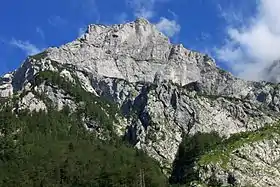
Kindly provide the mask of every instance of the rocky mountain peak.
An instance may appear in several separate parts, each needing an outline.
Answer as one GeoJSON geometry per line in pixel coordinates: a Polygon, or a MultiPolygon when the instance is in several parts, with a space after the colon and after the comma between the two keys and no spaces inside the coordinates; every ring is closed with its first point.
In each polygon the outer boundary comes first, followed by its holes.
{"type": "Polygon", "coordinates": [[[91,72],[100,77],[111,77],[124,79],[130,82],[137,82],[141,81],[148,82],[153,82],[156,74],[162,74],[164,80],[171,80],[182,85],[201,80],[201,70],[210,65],[214,71],[216,67],[214,60],[204,54],[185,49],[182,44],[177,45],[171,44],[168,38],[164,34],[157,30],[155,26],[142,18],[140,18],[132,22],[123,24],[104,26],[106,25],[90,25],[86,33],[76,40],[58,48],[51,48],[47,50],[49,59],[64,64],[70,64],[75,65],[78,69],[91,72]]]}
{"type": "Polygon", "coordinates": [[[85,35],[81,39],[85,42],[93,45],[105,47],[112,47],[117,48],[125,45],[129,48],[136,50],[140,48],[146,47],[156,42],[156,41],[161,42],[166,45],[170,45],[169,39],[156,29],[156,27],[147,20],[143,18],[139,18],[132,22],[121,24],[107,25],[103,25],[97,24],[89,25],[85,35]]]}
{"type": "Polygon", "coordinates": [[[137,38],[140,37],[147,37],[150,35],[157,35],[169,40],[168,38],[158,31],[156,27],[147,20],[144,18],[137,18],[137,19],[131,22],[120,24],[105,25],[99,24],[92,24],[88,26],[86,33],[90,35],[95,35],[106,32],[109,36],[110,34],[114,37],[117,38],[117,34],[120,34],[121,39],[122,37],[126,37],[130,36],[134,34],[137,38]],[[128,36],[123,36],[123,35],[127,35],[128,36]]]}

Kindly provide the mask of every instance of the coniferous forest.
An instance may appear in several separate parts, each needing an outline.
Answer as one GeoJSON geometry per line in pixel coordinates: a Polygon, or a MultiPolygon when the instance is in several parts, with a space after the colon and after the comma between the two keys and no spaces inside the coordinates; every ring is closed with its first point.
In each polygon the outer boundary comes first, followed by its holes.
{"type": "Polygon", "coordinates": [[[8,110],[0,113],[1,134],[0,139],[0,186],[12,187],[17,186],[27,187],[34,186],[42,187],[49,186],[81,187],[90,186],[102,186],[106,187],[111,186],[166,186],[166,179],[161,172],[157,163],[140,151],[134,149],[121,140],[117,139],[106,141],[99,140],[94,134],[88,132],[82,128],[77,116],[70,116],[66,109],[60,112],[54,111],[34,113],[27,116],[25,112],[15,115],[8,110]]]}

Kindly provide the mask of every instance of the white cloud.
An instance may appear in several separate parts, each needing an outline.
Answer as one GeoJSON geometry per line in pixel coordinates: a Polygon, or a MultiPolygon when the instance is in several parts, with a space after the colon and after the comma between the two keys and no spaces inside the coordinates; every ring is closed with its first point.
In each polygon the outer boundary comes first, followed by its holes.
{"type": "Polygon", "coordinates": [[[227,20],[229,24],[226,31],[227,35],[227,39],[224,45],[216,49],[216,56],[221,60],[228,61],[228,64],[237,75],[243,78],[254,80],[266,80],[268,75],[264,74],[264,69],[269,68],[272,64],[274,60],[280,59],[280,15],[279,17],[280,4],[280,0],[258,0],[256,6],[256,12],[252,17],[245,16],[239,13],[229,12],[224,12],[223,17],[227,20]]]}
{"type": "Polygon", "coordinates": [[[42,39],[45,39],[45,35],[43,31],[40,27],[36,27],[36,32],[40,35],[42,39]]]}
{"type": "Polygon", "coordinates": [[[85,27],[81,27],[80,29],[79,27],[78,33],[78,37],[80,37],[85,34],[85,33],[87,30],[87,28],[85,27]]]}
{"type": "Polygon", "coordinates": [[[116,17],[116,22],[119,23],[124,23],[128,21],[128,17],[127,13],[123,12],[117,16],[116,17]]]}
{"type": "Polygon", "coordinates": [[[10,45],[14,46],[20,49],[26,53],[26,55],[33,55],[38,53],[43,49],[40,49],[33,44],[32,44],[28,41],[24,41],[12,39],[10,42],[10,45]]]}
{"type": "Polygon", "coordinates": [[[53,26],[58,27],[63,26],[67,24],[67,21],[63,18],[60,16],[51,16],[48,20],[49,24],[53,26]]]}
{"type": "MultiPolygon", "coordinates": [[[[149,19],[155,18],[157,13],[155,8],[158,4],[159,3],[165,3],[171,0],[127,0],[127,5],[128,3],[129,7],[133,9],[134,16],[136,17],[140,17],[144,18],[149,19]]],[[[169,37],[173,37],[174,36],[180,32],[181,27],[177,22],[177,16],[175,13],[168,9],[168,11],[173,17],[173,19],[169,19],[165,17],[160,17],[160,20],[156,23],[155,24],[158,30],[159,30],[169,37]]],[[[126,13],[123,17],[127,17],[126,13]]],[[[126,19],[121,19],[124,20],[126,19]]]]}
{"type": "MultiPolygon", "coordinates": [[[[83,11],[85,16],[86,15],[89,20],[90,18],[90,20],[95,22],[98,23],[100,22],[101,17],[98,6],[96,0],[87,0],[83,1],[82,2],[81,0],[82,4],[81,3],[83,11]]],[[[78,2],[80,2],[79,0],[78,2]]]]}
{"type": "Polygon", "coordinates": [[[134,16],[137,17],[142,17],[148,19],[149,19],[155,16],[155,4],[157,3],[166,2],[170,0],[127,0],[128,5],[134,10],[134,16]]]}
{"type": "Polygon", "coordinates": [[[162,17],[161,17],[159,22],[156,25],[157,29],[164,33],[165,34],[169,37],[173,37],[175,34],[179,33],[181,28],[179,24],[174,20],[170,20],[166,18],[162,17]]]}

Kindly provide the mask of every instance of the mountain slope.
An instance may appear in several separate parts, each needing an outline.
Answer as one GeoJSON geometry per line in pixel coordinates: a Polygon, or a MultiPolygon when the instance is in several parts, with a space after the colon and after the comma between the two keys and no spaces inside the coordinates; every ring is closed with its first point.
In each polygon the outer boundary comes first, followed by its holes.
{"type": "MultiPolygon", "coordinates": [[[[79,113],[69,114],[69,109],[66,108],[59,112],[48,107],[48,113],[42,112],[33,113],[29,115],[24,111],[13,113],[8,110],[0,112],[0,130],[1,134],[0,139],[0,145],[1,149],[0,158],[0,186],[10,187],[15,186],[29,187],[30,186],[65,186],[65,187],[78,186],[137,186],[144,183],[148,186],[166,186],[167,182],[166,178],[161,172],[158,163],[141,152],[125,144],[119,139],[111,134],[112,139],[104,141],[97,138],[95,133],[89,133],[83,128],[82,117],[79,113]]],[[[106,125],[106,117],[102,120],[106,125]]]]}
{"type": "MultiPolygon", "coordinates": [[[[90,25],[86,33],[76,40],[58,48],[54,47],[34,56],[30,56],[17,70],[2,77],[0,81],[0,95],[3,102],[9,98],[13,98],[12,106],[14,111],[21,111],[27,109],[34,111],[48,111],[51,106],[60,111],[67,105],[73,113],[82,110],[84,126],[89,130],[97,133],[100,139],[109,139],[111,130],[131,143],[135,147],[142,150],[159,162],[164,173],[169,177],[174,171],[174,161],[180,157],[180,146],[187,136],[192,137],[200,133],[209,134],[216,132],[222,139],[226,139],[234,134],[250,131],[251,132],[278,121],[280,102],[280,85],[264,82],[250,82],[239,79],[217,67],[213,59],[204,54],[186,49],[181,45],[171,44],[168,39],[146,20],[138,19],[133,22],[124,24],[107,26],[101,25],[90,25]],[[108,118],[115,118],[109,125],[114,128],[108,131],[104,128],[104,123],[108,124],[108,118]],[[94,103],[93,112],[89,109],[87,103],[94,103]],[[107,101],[115,103],[116,107],[110,106],[107,101]],[[93,99],[102,98],[103,103],[93,99]],[[70,89],[71,85],[76,85],[76,89],[70,89]],[[61,80],[67,80],[70,85],[61,80]]],[[[201,173],[199,179],[205,183],[209,183],[209,178],[214,177],[216,181],[220,181],[224,184],[229,182],[223,178],[233,175],[235,168],[223,169],[223,175],[211,174],[197,168],[197,161],[211,150],[205,149],[205,152],[201,152],[193,157],[199,159],[192,162],[191,171],[197,170],[201,173]]],[[[266,179],[253,185],[260,186],[265,186],[274,181],[273,177],[277,176],[263,172],[268,175],[266,179]]],[[[205,167],[209,169],[215,168],[218,173],[222,170],[219,164],[205,163],[205,167]]],[[[245,185],[244,180],[238,180],[239,175],[233,177],[237,180],[236,185],[245,185]]],[[[249,178],[249,172],[243,174],[249,178]]],[[[177,180],[177,182],[186,183],[186,181],[177,180]]],[[[185,175],[185,173],[180,173],[176,175],[185,175]]]]}

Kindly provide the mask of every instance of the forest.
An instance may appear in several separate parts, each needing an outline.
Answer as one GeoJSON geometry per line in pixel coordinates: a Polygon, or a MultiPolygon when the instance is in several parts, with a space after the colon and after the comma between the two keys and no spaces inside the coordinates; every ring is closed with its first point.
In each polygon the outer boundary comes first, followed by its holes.
{"type": "Polygon", "coordinates": [[[107,141],[103,141],[97,138],[95,134],[87,132],[83,127],[76,114],[71,114],[66,110],[59,112],[54,110],[47,113],[42,111],[37,113],[28,114],[24,111],[16,114],[7,109],[0,113],[0,128],[1,132],[0,141],[0,186],[11,187],[28,187],[33,186],[44,187],[55,186],[76,187],[85,187],[90,186],[94,187],[127,186],[167,186],[167,179],[162,173],[157,162],[147,156],[142,152],[133,148],[122,140],[118,139],[107,141]]]}

